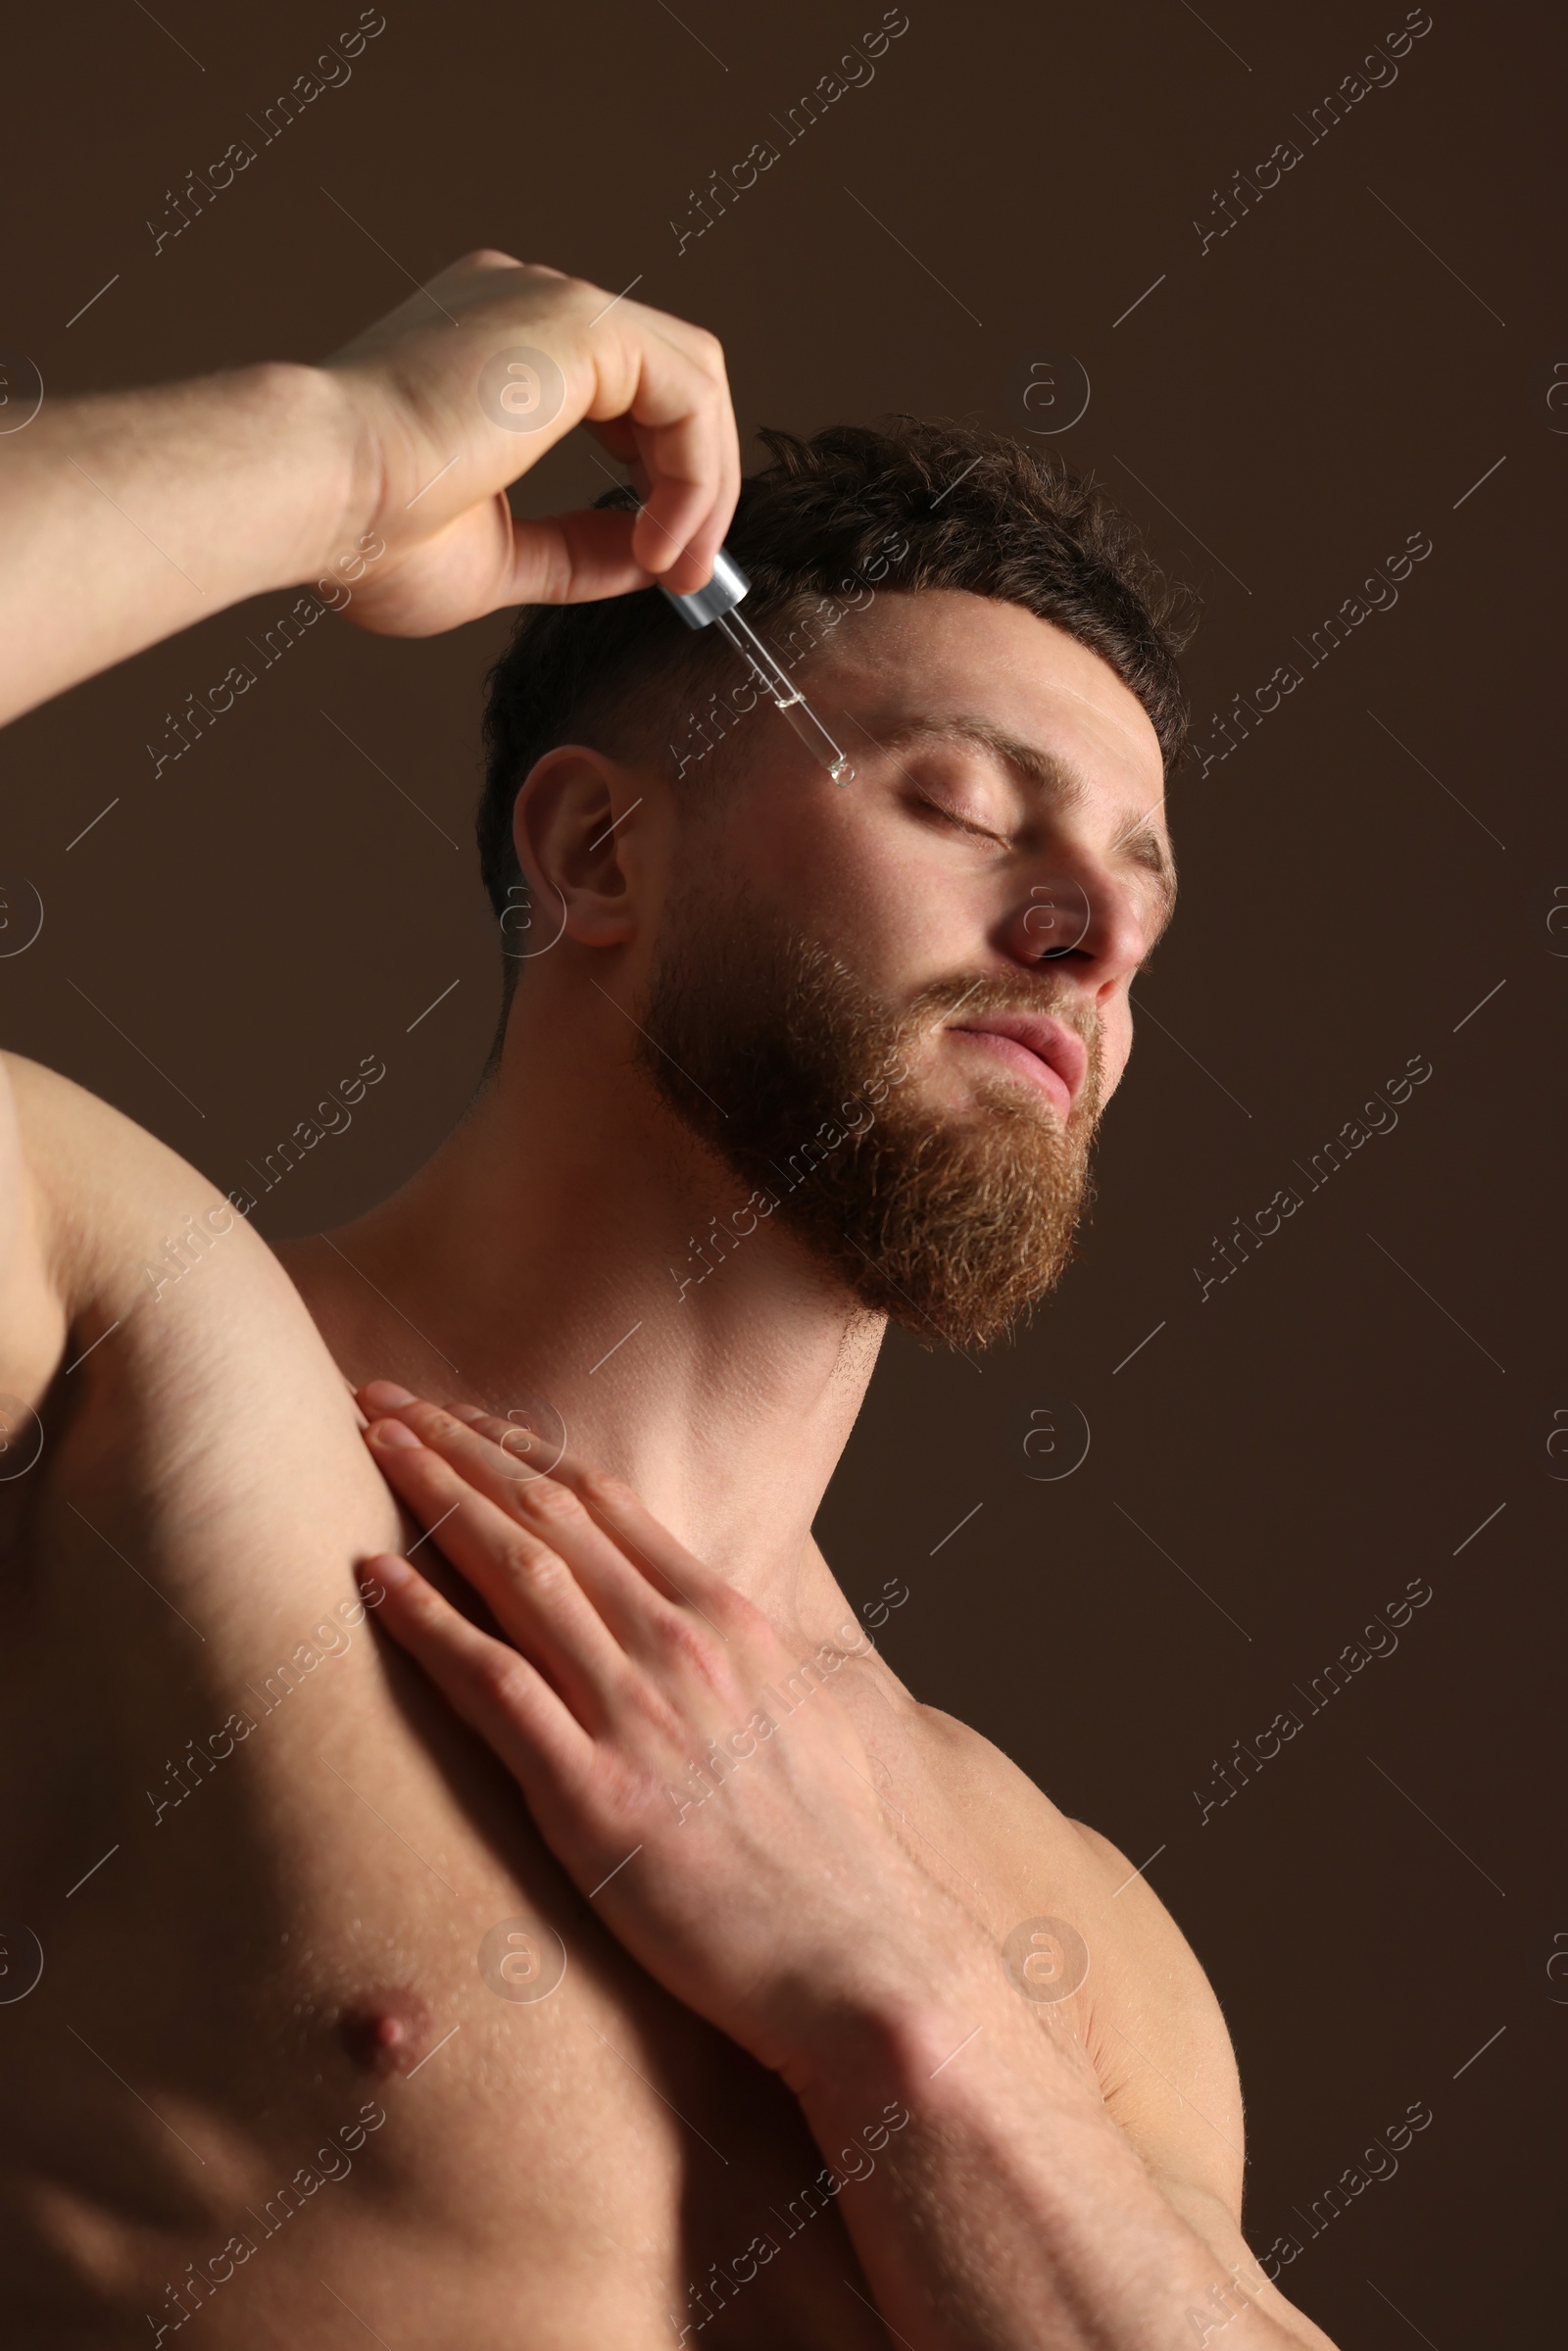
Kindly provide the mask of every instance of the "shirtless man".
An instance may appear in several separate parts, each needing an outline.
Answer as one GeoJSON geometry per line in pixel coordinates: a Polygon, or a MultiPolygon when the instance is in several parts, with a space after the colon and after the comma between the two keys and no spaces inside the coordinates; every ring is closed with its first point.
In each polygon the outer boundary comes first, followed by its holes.
{"type": "Polygon", "coordinates": [[[910,1697],[858,1626],[810,1532],[890,1315],[962,1346],[998,1335],[1064,1262],[1094,1122],[1129,1055],[1129,982],[1169,909],[1162,765],[1179,727],[1159,626],[1101,569],[1100,650],[1035,609],[1050,549],[1082,613],[1084,563],[994,449],[938,507],[942,435],[828,436],[749,489],[732,539],[764,622],[858,530],[882,571],[800,672],[858,774],[844,789],[648,587],[703,584],[739,492],[735,438],[717,345],[697,329],[549,270],[476,255],[322,367],[277,367],[45,410],[4,452],[0,617],[11,713],[237,598],[323,574],[355,580],[349,619],[418,635],[511,603],[571,604],[594,651],[567,729],[572,631],[525,641],[495,685],[485,866],[519,979],[488,1081],[458,1131],[396,1199],[336,1234],[272,1251],[191,1165],[75,1085],[15,1057],[0,1110],[0,1607],[5,1611],[0,2043],[7,2078],[0,2314],[16,2351],[167,2342],[478,2351],[732,2346],[1323,2347],[1241,2237],[1243,2112],[1221,2012],[1183,1935],[1122,1853],[1057,1809],[981,1738],[910,1697]],[[579,420],[630,468],[645,508],[514,525],[503,485],[579,420]],[[710,755],[666,747],[692,669],[710,662],[734,725],[710,755]],[[511,429],[497,367],[536,430],[511,429]],[[996,572],[1010,500],[1014,571],[996,572]]]}

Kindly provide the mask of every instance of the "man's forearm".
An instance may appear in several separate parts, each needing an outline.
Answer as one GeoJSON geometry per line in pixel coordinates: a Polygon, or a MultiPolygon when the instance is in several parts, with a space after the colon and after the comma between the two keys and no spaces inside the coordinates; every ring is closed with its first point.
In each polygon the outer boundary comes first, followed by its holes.
{"type": "Polygon", "coordinates": [[[847,2028],[837,2047],[798,2094],[838,2186],[831,2184],[884,2319],[916,2351],[1166,2351],[1223,2337],[1223,2351],[1275,2351],[1297,2340],[1254,2305],[1269,2289],[1253,2266],[1242,2277],[1229,2270],[1163,2196],[1054,2027],[1037,2015],[1010,2017],[1005,1986],[974,2008],[934,2002],[847,2028]]]}
{"type": "Polygon", "coordinates": [[[718,345],[682,322],[553,269],[483,249],[457,262],[317,367],[276,362],[165,387],[60,402],[48,397],[28,424],[0,435],[0,723],[101,669],[247,597],[307,582],[359,625],[393,635],[433,635],[510,605],[588,600],[641,589],[657,574],[681,593],[706,581],[734,505],[740,457],[718,345]],[[583,420],[638,468],[647,489],[636,516],[586,510],[536,518],[513,517],[506,489],[583,420]],[[515,409],[527,377],[543,405],[537,417],[515,409]],[[530,364],[541,358],[553,376],[547,399],[530,364]]]}
{"type": "Polygon", "coordinates": [[[279,362],[153,389],[46,403],[31,426],[0,445],[0,721],[245,597],[312,577],[353,541],[356,451],[350,409],[335,378],[325,370],[279,362]]]}

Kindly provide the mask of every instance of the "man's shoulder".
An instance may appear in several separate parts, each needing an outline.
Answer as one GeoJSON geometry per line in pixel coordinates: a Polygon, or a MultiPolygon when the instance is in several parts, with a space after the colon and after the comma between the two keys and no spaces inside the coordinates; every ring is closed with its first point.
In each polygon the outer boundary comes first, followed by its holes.
{"type": "Polygon", "coordinates": [[[958,1718],[926,1704],[911,1701],[914,1731],[948,1795],[973,1823],[973,1834],[992,1863],[1022,1883],[1039,1884],[1045,1875],[1081,1902],[1109,1901],[1131,1868],[1108,1838],[1069,1815],[991,1739],[958,1718]]]}
{"type": "MultiPolygon", "coordinates": [[[[248,1350],[254,1376],[264,1361],[277,1374],[306,1354],[324,1351],[288,1275],[248,1220],[249,1194],[226,1195],[178,1152],[80,1085],[33,1060],[0,1053],[0,1389],[24,1407],[28,1426],[57,1378],[70,1379],[62,1400],[137,1398],[137,1410],[170,1409],[188,1430],[191,1412],[220,1402],[213,1388],[219,1364],[248,1350]]],[[[235,1394],[245,1382],[235,1362],[235,1394]]]]}
{"type": "Polygon", "coordinates": [[[1067,1813],[992,1740],[961,1720],[935,1707],[909,1699],[916,1734],[953,1796],[974,1815],[978,1831],[1022,1863],[1045,1854],[1053,1866],[1070,1871],[1072,1880],[1095,1904],[1123,1898],[1136,1886],[1143,1890],[1128,1913],[1180,1938],[1175,1923],[1134,1864],[1105,1834],[1067,1813]]]}
{"type": "Polygon", "coordinates": [[[951,1795],[972,1813],[987,1841],[1018,1849],[1017,1858],[1047,1848],[1054,1865],[1068,1867],[1087,1883],[1112,1872],[1118,1856],[1107,1838],[1066,1814],[1007,1754],[983,1734],[950,1713],[910,1698],[911,1727],[951,1795]]]}
{"type": "Polygon", "coordinates": [[[45,1065],[13,1053],[0,1053],[0,1097],[6,1112],[4,1154],[28,1185],[38,1222],[37,1238],[52,1285],[68,1298],[91,1288],[102,1267],[118,1258],[122,1237],[138,1217],[157,1216],[177,1194],[189,1200],[193,1186],[215,1199],[221,1198],[198,1171],[147,1130],[79,1084],[45,1065]]]}
{"type": "MultiPolygon", "coordinates": [[[[353,1399],[292,1279],[248,1219],[249,1193],[225,1196],[198,1169],[110,1105],[43,1066],[8,1055],[0,1072],[0,1208],[8,1174],[32,1225],[0,1289],[0,1309],[31,1284],[34,1311],[21,1336],[0,1310],[0,1453],[20,1454],[31,1477],[0,1469],[0,1549],[36,1543],[46,1568],[79,1542],[106,1543],[180,1587],[186,1606],[167,1605],[188,1624],[222,1594],[224,1639],[238,1639],[242,1622],[257,1639],[282,1593],[303,1618],[324,1591],[349,1591],[349,1560],[399,1541],[397,1509],[360,1436],[353,1399]],[[231,1606],[239,1590],[249,1616],[231,1606]]],[[[217,1648],[217,1614],[207,1612],[199,1637],[217,1648]]]]}

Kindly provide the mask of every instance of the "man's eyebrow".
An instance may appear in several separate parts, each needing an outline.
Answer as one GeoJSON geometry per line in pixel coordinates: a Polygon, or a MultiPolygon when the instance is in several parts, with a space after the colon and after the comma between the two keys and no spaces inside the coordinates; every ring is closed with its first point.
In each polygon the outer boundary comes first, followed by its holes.
{"type": "Polygon", "coordinates": [[[1047,792],[1057,805],[1068,808],[1083,801],[1088,787],[1079,772],[1059,757],[1025,742],[980,716],[961,716],[909,721],[879,739],[884,748],[923,740],[955,740],[975,742],[1047,792]]]}
{"type": "MultiPolygon", "coordinates": [[[[926,739],[968,741],[979,745],[1043,791],[1056,807],[1068,810],[1082,804],[1088,793],[1088,784],[1079,770],[1058,756],[1019,739],[981,716],[956,715],[945,718],[909,721],[877,739],[885,750],[926,739]]],[[[1159,833],[1152,827],[1153,808],[1125,821],[1110,846],[1153,877],[1161,904],[1160,919],[1150,946],[1164,932],[1174,911],[1177,884],[1174,862],[1159,833]]]]}

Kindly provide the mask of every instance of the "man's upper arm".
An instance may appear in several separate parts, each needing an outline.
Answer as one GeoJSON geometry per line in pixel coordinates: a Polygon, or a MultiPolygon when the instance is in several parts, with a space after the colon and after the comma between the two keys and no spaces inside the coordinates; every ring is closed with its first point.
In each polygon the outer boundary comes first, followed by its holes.
{"type": "Polygon", "coordinates": [[[1194,2340],[1205,2339],[1250,2305],[1305,2351],[1336,2351],[1330,2339],[1264,2277],[1242,2232],[1243,2113],[1238,2070],[1219,2004],[1196,1956],[1165,1906],[1127,1857],[1097,1831],[1075,1822],[1100,1866],[1105,1900],[1117,1903],[1117,1953],[1143,1993],[1132,2013],[1138,2015],[1138,2047],[1111,2023],[1109,2038],[1124,2042],[1126,2096],[1140,2108],[1132,2133],[1155,2181],[1167,2199],[1236,2281],[1211,2308],[1199,2312],[1194,2340]]]}
{"type": "Polygon", "coordinates": [[[29,1129],[17,1096],[29,1087],[35,1066],[0,1052],[0,1479],[7,1475],[2,1456],[28,1445],[28,1413],[36,1406],[61,1361],[69,1316],[59,1285],[47,1170],[36,1167],[29,1129]]]}

